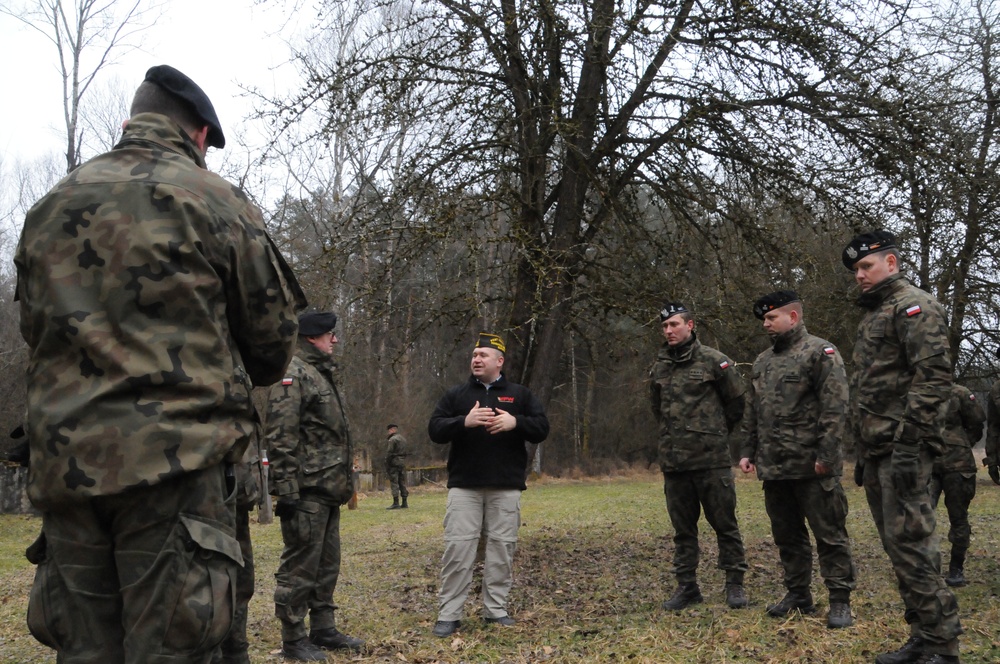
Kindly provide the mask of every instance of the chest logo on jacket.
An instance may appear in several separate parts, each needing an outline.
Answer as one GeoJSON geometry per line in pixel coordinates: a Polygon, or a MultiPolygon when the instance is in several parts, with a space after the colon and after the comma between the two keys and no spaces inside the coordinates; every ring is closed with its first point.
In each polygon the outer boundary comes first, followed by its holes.
{"type": "Polygon", "coordinates": [[[498,396],[498,401],[504,403],[514,403],[514,397],[510,396],[500,396],[499,398],[498,396]]]}

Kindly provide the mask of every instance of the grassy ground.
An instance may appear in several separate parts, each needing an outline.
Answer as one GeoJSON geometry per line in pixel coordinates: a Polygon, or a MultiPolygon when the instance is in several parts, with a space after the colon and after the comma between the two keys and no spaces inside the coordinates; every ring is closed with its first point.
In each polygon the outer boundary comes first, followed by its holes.
{"type": "MultiPolygon", "coordinates": [[[[464,628],[454,638],[438,639],[429,634],[435,618],[445,490],[432,488],[413,491],[409,510],[387,512],[388,495],[375,493],[363,498],[358,510],[343,512],[343,565],[336,597],[340,628],[368,640],[368,651],[358,655],[330,654],[330,661],[438,663],[632,662],[637,663],[871,663],[877,653],[896,648],[907,636],[895,583],[860,490],[846,482],[852,512],[848,520],[860,582],[852,600],[856,626],[843,630],[825,629],[826,593],[818,579],[812,587],[821,611],[816,616],[783,620],[767,617],[763,606],[782,596],[777,552],[771,541],[759,482],[744,478],[738,479],[739,515],[751,568],[746,580],[752,606],[745,610],[727,610],[723,600],[723,574],[714,568],[717,549],[710,528],[703,522],[701,583],[706,602],[682,613],[665,613],[659,605],[674,589],[670,571],[672,545],[660,479],[653,475],[576,482],[546,481],[534,483],[522,498],[522,523],[510,612],[520,621],[515,628],[485,627],[478,618],[478,595],[469,600],[464,628]]],[[[1000,662],[1000,519],[1000,492],[982,472],[973,511],[973,541],[966,570],[971,585],[957,590],[963,623],[962,660],[967,664],[1000,662]]],[[[0,662],[55,662],[53,653],[32,640],[23,624],[32,571],[22,554],[39,529],[38,518],[0,515],[0,662]]],[[[257,592],[251,604],[250,637],[252,662],[279,662],[280,636],[270,601],[281,546],[278,526],[252,524],[258,572],[257,592]]]]}

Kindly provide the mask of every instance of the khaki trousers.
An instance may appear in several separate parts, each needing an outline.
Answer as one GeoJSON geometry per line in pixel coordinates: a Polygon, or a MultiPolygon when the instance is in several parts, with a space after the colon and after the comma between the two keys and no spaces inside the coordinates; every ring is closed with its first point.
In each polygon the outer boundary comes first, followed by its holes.
{"type": "Polygon", "coordinates": [[[482,533],[486,535],[485,559],[482,588],[482,598],[485,618],[499,618],[507,615],[508,596],[512,583],[513,560],[520,523],[520,489],[474,489],[450,488],[444,522],[445,544],[442,565],[438,621],[455,621],[461,618],[472,580],[478,542],[482,533]]]}

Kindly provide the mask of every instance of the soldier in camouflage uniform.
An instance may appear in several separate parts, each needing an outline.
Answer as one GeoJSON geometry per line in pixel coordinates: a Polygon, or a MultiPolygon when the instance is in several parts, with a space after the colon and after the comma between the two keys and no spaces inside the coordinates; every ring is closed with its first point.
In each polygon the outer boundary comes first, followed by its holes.
{"type": "Polygon", "coordinates": [[[952,385],[946,316],[942,306],[929,294],[911,285],[899,271],[899,256],[893,235],[882,230],[857,236],[843,251],[843,264],[854,272],[861,291],[857,304],[867,310],[859,326],[854,353],[852,420],[864,464],[863,483],[873,518],[896,575],[912,637],[898,650],[877,656],[877,664],[958,662],[961,628],[955,596],[941,577],[935,514],[928,489],[934,457],[942,452],[942,418],[952,385]]]}
{"type": "Polygon", "coordinates": [[[391,424],[387,426],[388,434],[386,461],[386,469],[390,484],[391,494],[393,498],[393,503],[388,509],[403,509],[408,508],[408,491],[406,485],[405,457],[408,456],[406,439],[399,433],[397,424],[391,424]]]}
{"type": "Polygon", "coordinates": [[[280,380],[293,352],[296,330],[295,309],[306,304],[296,280],[267,236],[260,213],[238,188],[205,169],[205,149],[224,146],[224,136],[209,98],[190,78],[168,66],[152,67],[137,90],[122,139],[112,151],[93,158],[66,177],[29,210],[15,258],[22,334],[29,347],[27,426],[30,440],[29,498],[43,514],[42,535],[27,551],[37,569],[28,609],[28,627],[39,641],[57,650],[59,661],[128,662],[208,662],[231,627],[233,586],[242,557],[235,537],[233,463],[240,459],[256,425],[250,388],[280,380]]]}
{"type": "Polygon", "coordinates": [[[968,517],[968,509],[976,492],[976,480],[977,468],[972,448],[982,435],[987,416],[974,395],[968,388],[957,384],[952,386],[943,432],[943,453],[935,459],[930,485],[931,499],[936,510],[940,496],[943,490],[950,526],[948,538],[952,545],[948,575],[945,580],[948,585],[954,587],[965,586],[964,565],[966,554],[970,543],[971,529],[968,517]]]}
{"type": "Polygon", "coordinates": [[[255,581],[255,571],[250,530],[250,513],[258,503],[261,496],[262,472],[260,448],[264,432],[258,427],[240,462],[234,466],[237,490],[236,503],[236,538],[240,546],[244,564],[237,570],[234,613],[232,627],[213,659],[213,664],[249,664],[247,631],[248,605],[254,593],[255,581]]]}
{"type": "Polygon", "coordinates": [[[333,597],[339,574],[341,555],[339,526],[341,506],[349,501],[353,492],[353,453],[346,414],[334,377],[333,350],[337,340],[334,330],[337,319],[333,313],[312,312],[299,317],[299,345],[285,377],[270,389],[266,431],[269,462],[269,492],[278,499],[274,512],[280,519],[284,548],[276,575],[275,612],[281,623],[283,655],[302,661],[326,661],[326,656],[320,648],[360,650],[364,641],[341,633],[336,627],[333,597]],[[308,612],[310,629],[307,635],[305,621],[308,612]]]}
{"type": "Polygon", "coordinates": [[[748,605],[743,583],[747,567],[742,539],[736,517],[736,497],[727,438],[744,414],[744,387],[741,377],[729,359],[717,350],[703,345],[697,340],[692,313],[682,303],[667,303],[659,314],[665,340],[651,371],[650,390],[652,411],[659,425],[658,459],[663,476],[668,514],[675,532],[674,574],[679,582],[675,592],[662,606],[668,610],[679,610],[703,600],[696,578],[699,557],[698,522],[702,508],[717,537],[719,550],[718,566],[726,573],[726,603],[732,608],[742,608],[748,605]]]}
{"type": "MultiPolygon", "coordinates": [[[[987,467],[989,475],[994,484],[1000,485],[1000,380],[996,380],[991,387],[987,404],[987,432],[985,446],[985,455],[982,464],[987,467]]],[[[998,349],[998,356],[1000,356],[1000,349],[998,349]]]]}
{"type": "Polygon", "coordinates": [[[755,359],[744,419],[740,466],[744,473],[755,472],[763,484],[766,509],[771,521],[773,539],[779,550],[787,593],[780,602],[767,608],[769,615],[782,618],[796,609],[804,613],[816,612],[810,589],[812,570],[812,549],[806,522],[815,537],[820,569],[829,594],[828,628],[843,628],[851,625],[850,594],[855,586],[855,572],[846,525],[848,505],[841,483],[843,438],[849,395],[847,379],[842,359],[833,344],[806,332],[801,301],[795,291],[778,291],[758,299],[752,310],[770,337],[773,346],[755,359]]]}

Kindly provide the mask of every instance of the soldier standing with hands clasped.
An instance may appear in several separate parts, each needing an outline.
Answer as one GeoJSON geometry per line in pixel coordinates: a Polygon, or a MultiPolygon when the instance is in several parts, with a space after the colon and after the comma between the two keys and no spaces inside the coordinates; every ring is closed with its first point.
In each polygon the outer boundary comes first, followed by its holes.
{"type": "Polygon", "coordinates": [[[237,187],[206,169],[207,148],[223,148],[226,140],[210,99],[188,76],[165,64],[150,68],[136,91],[119,144],[69,173],[28,212],[15,257],[21,332],[30,349],[27,383],[27,428],[30,442],[29,498],[42,514],[42,534],[26,553],[37,568],[28,608],[27,625],[37,640],[56,650],[59,662],[208,662],[231,627],[237,570],[243,563],[236,537],[234,463],[239,461],[259,422],[251,400],[251,388],[280,380],[295,347],[295,310],[306,304],[294,276],[267,235],[260,212],[237,187]]]}
{"type": "Polygon", "coordinates": [[[766,509],[771,522],[773,538],[779,551],[787,593],[782,600],[766,609],[770,615],[781,618],[796,610],[806,613],[816,612],[810,589],[812,571],[812,549],[806,522],[814,534],[822,576],[829,592],[828,628],[843,628],[851,625],[850,594],[855,586],[855,572],[846,525],[848,503],[839,479],[842,471],[842,442],[849,399],[847,379],[842,359],[833,344],[808,333],[804,324],[802,303],[795,291],[785,290],[769,294],[755,301],[753,311],[769,336],[773,347],[761,353],[754,362],[746,409],[740,467],[744,473],[755,472],[763,484],[766,509]]]}
{"type": "Polygon", "coordinates": [[[679,610],[703,600],[696,578],[699,557],[698,522],[702,506],[709,523],[716,532],[719,550],[718,566],[726,573],[726,604],[732,608],[744,608],[748,603],[743,584],[747,567],[742,539],[736,516],[736,497],[731,458],[727,438],[744,414],[744,387],[741,377],[729,359],[719,351],[701,344],[697,338],[693,316],[682,303],[666,303],[659,315],[665,340],[651,371],[650,390],[652,410],[659,424],[658,458],[664,478],[664,490],[669,517],[675,532],[674,572],[679,586],[662,607],[668,610],[679,610]]]}
{"type": "Polygon", "coordinates": [[[852,420],[859,443],[859,455],[863,460],[862,480],[870,509],[883,545],[893,565],[911,634],[902,648],[878,656],[875,664],[942,664],[959,662],[959,636],[962,632],[956,598],[941,577],[935,514],[928,489],[934,457],[942,452],[942,418],[950,393],[952,378],[946,317],[943,307],[926,292],[911,285],[899,269],[900,258],[893,234],[876,230],[856,236],[843,251],[842,262],[853,273],[861,291],[857,304],[866,310],[859,326],[854,352],[852,420]]]}
{"type": "Polygon", "coordinates": [[[299,346],[284,378],[270,389],[266,433],[270,465],[270,493],[278,498],[274,511],[280,520],[284,548],[275,578],[275,613],[280,621],[284,656],[303,661],[326,661],[326,656],[319,648],[360,650],[364,641],[341,633],[336,627],[333,594],[338,580],[341,560],[340,509],[353,495],[353,453],[346,414],[334,376],[333,351],[338,340],[334,331],[338,318],[331,312],[310,312],[299,317],[299,346]],[[305,621],[308,612],[310,627],[307,635],[305,621]]]}

